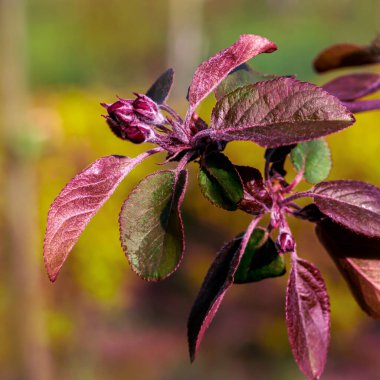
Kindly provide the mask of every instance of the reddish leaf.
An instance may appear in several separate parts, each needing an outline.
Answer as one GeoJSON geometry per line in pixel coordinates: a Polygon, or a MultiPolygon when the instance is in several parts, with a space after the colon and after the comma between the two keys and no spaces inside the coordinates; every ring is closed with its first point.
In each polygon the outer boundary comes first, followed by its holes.
{"type": "Polygon", "coordinates": [[[319,270],[312,264],[302,259],[298,258],[294,255],[292,258],[292,267],[288,283],[286,299],[286,319],[289,339],[293,355],[299,367],[306,376],[310,379],[319,379],[325,367],[330,336],[330,309],[327,291],[322,277],[319,270]]]}
{"type": "Polygon", "coordinates": [[[380,239],[372,238],[354,233],[329,219],[325,219],[317,224],[316,229],[317,236],[335,263],[349,285],[354,297],[363,310],[373,318],[380,319],[380,239]]]}
{"type": "Polygon", "coordinates": [[[147,92],[146,95],[157,103],[160,104],[164,103],[168,96],[170,92],[173,83],[174,73],[174,69],[170,68],[164,72],[155,82],[150,88],[147,92]]]}
{"type": "Polygon", "coordinates": [[[266,189],[264,185],[263,179],[260,171],[254,168],[245,166],[235,166],[235,167],[239,174],[243,183],[244,194],[238,206],[242,210],[246,212],[254,215],[258,215],[263,213],[271,209],[272,203],[272,199],[266,189]]]}
{"type": "Polygon", "coordinates": [[[341,103],[348,108],[351,112],[356,113],[375,110],[380,110],[380,99],[373,99],[371,100],[356,101],[348,102],[343,102],[341,103]]]}
{"type": "Polygon", "coordinates": [[[131,158],[122,156],[108,156],[99,159],[71,180],[60,193],[51,205],[48,216],[47,225],[44,243],[44,256],[45,264],[50,280],[55,281],[68,255],[88,223],[114,191],[119,184],[132,169],[150,155],[162,149],[158,148],[142,154],[135,158],[131,158]]]}
{"type": "Polygon", "coordinates": [[[334,69],[350,66],[357,66],[375,63],[380,63],[380,51],[374,46],[363,46],[351,44],[336,44],[322,51],[317,57],[314,62],[314,67],[317,72],[325,72],[334,69]]]}
{"type": "Polygon", "coordinates": [[[277,46],[269,40],[260,36],[254,35],[241,35],[239,39],[232,45],[213,56],[199,65],[193,77],[189,90],[188,98],[192,112],[202,100],[215,89],[228,74],[232,70],[238,66],[259,54],[264,53],[270,53],[276,50],[277,46]]]}
{"type": "Polygon", "coordinates": [[[211,130],[207,131],[211,137],[227,140],[250,140],[266,147],[275,147],[310,140],[336,132],[354,123],[354,117],[335,97],[329,94],[321,88],[306,82],[301,82],[292,78],[283,77],[276,79],[239,88],[218,101],[212,113],[211,130]]]}
{"type": "Polygon", "coordinates": [[[363,182],[351,180],[338,180],[334,181],[322,182],[314,187],[311,193],[314,198],[316,204],[321,211],[336,222],[355,232],[363,234],[370,237],[380,237],[380,189],[372,185],[363,182]]]}
{"type": "Polygon", "coordinates": [[[344,101],[348,101],[357,99],[366,96],[379,90],[380,88],[380,75],[375,73],[356,73],[339,77],[325,84],[323,87],[326,91],[344,101]]]}
{"type": "Polygon", "coordinates": [[[259,220],[259,218],[252,221],[242,238],[232,240],[225,245],[218,254],[211,266],[206,276],[190,313],[187,327],[188,329],[188,338],[189,350],[191,361],[193,361],[199,348],[201,342],[206,331],[213,319],[228,289],[233,285],[234,275],[237,270],[250,238],[259,220]]]}

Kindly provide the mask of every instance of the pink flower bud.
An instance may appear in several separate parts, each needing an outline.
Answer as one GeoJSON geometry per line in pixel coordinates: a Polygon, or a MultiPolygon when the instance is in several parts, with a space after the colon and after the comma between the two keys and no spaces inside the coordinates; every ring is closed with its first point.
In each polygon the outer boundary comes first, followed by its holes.
{"type": "Polygon", "coordinates": [[[154,133],[151,127],[147,124],[139,119],[135,113],[133,107],[133,100],[128,100],[121,99],[110,105],[102,103],[100,104],[108,111],[108,116],[105,116],[107,123],[116,136],[122,139],[130,141],[137,144],[150,140],[154,133]]]}
{"type": "Polygon", "coordinates": [[[293,237],[290,233],[286,232],[280,232],[276,243],[279,249],[282,253],[289,252],[293,252],[295,248],[295,242],[293,237]]]}
{"type": "Polygon", "coordinates": [[[157,104],[151,99],[145,95],[135,93],[137,97],[133,102],[133,109],[137,116],[137,117],[148,124],[159,125],[163,124],[165,120],[164,116],[160,112],[157,104]]]}
{"type": "Polygon", "coordinates": [[[149,141],[153,134],[153,132],[150,127],[144,124],[140,123],[136,123],[135,125],[119,123],[115,121],[110,117],[106,116],[107,123],[114,134],[121,139],[130,141],[136,144],[142,143],[146,141],[149,141]]]}

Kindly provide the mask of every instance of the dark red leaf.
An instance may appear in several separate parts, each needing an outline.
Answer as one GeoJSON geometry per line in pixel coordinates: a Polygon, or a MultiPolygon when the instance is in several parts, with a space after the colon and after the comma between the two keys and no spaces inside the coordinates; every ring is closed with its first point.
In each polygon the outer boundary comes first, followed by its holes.
{"type": "Polygon", "coordinates": [[[373,46],[363,46],[352,44],[336,44],[322,51],[317,57],[314,62],[314,67],[317,72],[324,72],[339,68],[351,66],[357,66],[375,63],[380,63],[380,51],[373,46]]]}
{"type": "Polygon", "coordinates": [[[241,210],[254,215],[258,215],[270,209],[272,205],[272,199],[266,189],[264,185],[263,179],[261,174],[259,170],[251,167],[243,166],[235,166],[235,167],[239,174],[243,183],[244,194],[238,206],[241,210]]]}
{"type": "Polygon", "coordinates": [[[363,182],[351,180],[337,180],[335,181],[322,182],[315,186],[311,192],[320,211],[328,216],[336,222],[355,232],[363,234],[370,237],[380,237],[380,189],[372,185],[363,182]]]}
{"type": "Polygon", "coordinates": [[[249,239],[259,220],[259,218],[252,221],[242,238],[232,240],[225,245],[218,254],[211,266],[204,280],[190,313],[187,326],[188,330],[188,338],[189,350],[191,361],[193,361],[199,348],[201,342],[206,331],[213,319],[228,289],[233,285],[234,275],[239,266],[240,262],[248,243],[249,239]]]}
{"type": "Polygon", "coordinates": [[[45,264],[50,280],[55,281],[68,255],[88,223],[114,191],[119,184],[132,169],[146,158],[152,154],[160,151],[161,149],[157,148],[133,158],[121,156],[109,156],[101,158],[96,161],[70,181],[59,194],[52,204],[49,211],[44,243],[44,256],[45,264]]]}
{"type": "Polygon", "coordinates": [[[150,88],[147,92],[146,95],[157,103],[160,104],[164,103],[169,95],[173,83],[174,73],[174,69],[170,68],[164,72],[155,82],[150,88]]]}
{"type": "Polygon", "coordinates": [[[246,140],[253,141],[264,147],[276,147],[314,139],[336,132],[351,125],[355,120],[353,116],[340,102],[337,98],[329,94],[321,88],[306,82],[301,82],[293,78],[281,77],[274,80],[249,85],[239,88],[218,101],[212,113],[211,128],[208,132],[211,137],[226,140],[246,140]]]}
{"type": "Polygon", "coordinates": [[[373,318],[380,319],[380,238],[372,238],[362,235],[354,233],[329,219],[325,219],[317,224],[316,229],[317,236],[335,263],[350,287],[353,295],[361,308],[373,318]]]}
{"type": "Polygon", "coordinates": [[[372,73],[356,73],[339,77],[329,82],[322,86],[326,91],[344,101],[348,101],[357,99],[366,96],[379,90],[380,88],[380,74],[372,73]]]}
{"type": "Polygon", "coordinates": [[[286,319],[289,339],[293,355],[299,367],[310,380],[319,379],[324,369],[326,361],[330,336],[330,309],[327,291],[322,277],[319,270],[312,264],[302,259],[298,258],[294,255],[292,258],[292,267],[287,288],[286,305],[286,319]]]}
{"type": "Polygon", "coordinates": [[[276,50],[277,46],[269,40],[260,36],[259,35],[241,35],[239,39],[232,45],[213,56],[199,65],[193,77],[189,90],[188,98],[190,105],[191,113],[203,99],[215,89],[228,74],[232,70],[238,66],[259,54],[264,53],[270,53],[276,50]]]}

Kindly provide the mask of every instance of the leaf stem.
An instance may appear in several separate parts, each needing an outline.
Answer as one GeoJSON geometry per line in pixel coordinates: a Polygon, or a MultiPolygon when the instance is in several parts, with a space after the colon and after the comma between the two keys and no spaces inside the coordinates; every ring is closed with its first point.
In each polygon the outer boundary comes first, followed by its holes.
{"type": "Polygon", "coordinates": [[[313,197],[313,196],[312,192],[308,191],[304,192],[302,192],[296,193],[289,197],[284,199],[281,203],[280,205],[281,207],[285,206],[290,203],[299,198],[308,197],[313,197]]]}
{"type": "Polygon", "coordinates": [[[300,171],[299,171],[291,183],[281,191],[284,193],[288,193],[292,192],[295,187],[300,183],[303,177],[305,164],[302,168],[300,171]]]}

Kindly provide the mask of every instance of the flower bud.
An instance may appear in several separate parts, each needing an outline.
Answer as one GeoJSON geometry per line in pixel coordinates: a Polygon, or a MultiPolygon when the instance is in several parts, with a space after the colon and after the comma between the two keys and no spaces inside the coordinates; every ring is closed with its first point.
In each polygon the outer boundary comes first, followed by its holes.
{"type": "Polygon", "coordinates": [[[115,135],[122,139],[130,141],[137,144],[150,140],[154,136],[154,132],[151,127],[136,114],[133,104],[133,100],[120,99],[112,104],[100,103],[108,111],[108,116],[105,116],[107,123],[115,135]]]}
{"type": "Polygon", "coordinates": [[[114,121],[111,117],[106,117],[107,123],[114,134],[121,139],[131,141],[132,143],[139,144],[150,140],[150,139],[154,133],[149,126],[141,123],[136,123],[135,125],[119,123],[114,121]]]}
{"type": "Polygon", "coordinates": [[[276,244],[278,248],[282,253],[289,252],[293,252],[295,248],[295,242],[293,237],[290,233],[286,232],[280,232],[280,233],[277,239],[276,244]]]}
{"type": "Polygon", "coordinates": [[[137,117],[148,124],[159,125],[164,123],[165,119],[160,112],[157,104],[151,99],[145,95],[135,93],[137,97],[133,102],[133,109],[137,116],[137,117]]]}

